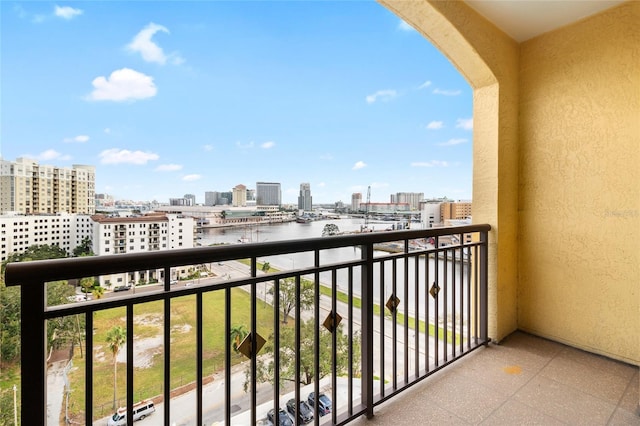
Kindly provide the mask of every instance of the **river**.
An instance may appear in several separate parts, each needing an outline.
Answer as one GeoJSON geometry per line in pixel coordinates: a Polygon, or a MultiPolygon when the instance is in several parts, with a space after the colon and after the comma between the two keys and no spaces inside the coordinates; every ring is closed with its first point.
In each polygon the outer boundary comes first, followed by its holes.
{"type": "MultiPolygon", "coordinates": [[[[408,295],[405,299],[404,276],[405,261],[396,261],[396,296],[401,300],[400,311],[414,315],[416,307],[415,302],[417,293],[419,316],[424,319],[426,301],[429,301],[429,316],[433,319],[435,308],[435,299],[428,294],[429,289],[424,284],[427,272],[429,286],[436,281],[436,269],[438,277],[438,284],[442,289],[439,298],[440,316],[444,310],[445,302],[450,314],[454,305],[457,312],[466,312],[468,295],[467,285],[469,277],[467,265],[456,262],[440,260],[436,262],[434,258],[426,259],[423,255],[415,268],[415,258],[408,259],[408,295]],[[416,270],[419,283],[416,293],[416,270]]],[[[227,243],[236,244],[241,241],[252,242],[278,241],[321,237],[326,224],[335,224],[341,232],[357,231],[365,224],[362,218],[347,218],[335,220],[320,220],[303,224],[292,222],[266,225],[229,228],[204,228],[200,235],[200,244],[205,245],[227,243]]],[[[268,262],[278,270],[298,269],[313,266],[313,252],[302,252],[259,259],[260,262],[268,262]]],[[[384,291],[384,304],[393,292],[393,269],[392,260],[384,261],[384,290],[380,286],[380,267],[374,267],[374,281],[378,285],[374,290],[374,299],[379,303],[380,293],[384,291]]],[[[360,259],[360,251],[358,247],[346,247],[321,251],[321,265],[360,259]]],[[[344,269],[337,272],[337,288],[346,292],[348,287],[348,271],[344,269]]],[[[377,230],[383,230],[398,226],[398,222],[369,222],[368,227],[377,230]]],[[[360,295],[360,268],[353,268],[354,295],[360,295]]],[[[323,273],[320,280],[327,285],[331,282],[331,273],[323,273]]],[[[376,252],[377,257],[388,256],[383,252],[376,252]]],[[[412,224],[417,228],[421,224],[412,224]]],[[[458,251],[456,256],[461,257],[458,251]]]]}

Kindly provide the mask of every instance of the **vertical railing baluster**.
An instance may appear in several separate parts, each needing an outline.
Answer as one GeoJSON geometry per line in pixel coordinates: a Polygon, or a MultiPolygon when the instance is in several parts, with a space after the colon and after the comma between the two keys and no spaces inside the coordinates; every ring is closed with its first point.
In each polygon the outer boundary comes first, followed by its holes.
{"type": "Polygon", "coordinates": [[[94,315],[94,311],[92,310],[85,315],[85,418],[92,419],[93,417],[93,349],[94,345],[93,332],[94,322],[93,324],[94,315]]]}
{"type": "Polygon", "coordinates": [[[134,382],[133,378],[134,372],[134,329],[133,331],[134,323],[134,316],[133,303],[126,304],[126,346],[127,344],[126,353],[126,401],[127,421],[131,424],[131,420],[127,420],[133,418],[134,392],[134,382]]]}
{"type": "Polygon", "coordinates": [[[196,369],[197,373],[196,380],[196,404],[197,408],[196,412],[197,424],[199,425],[203,424],[203,296],[199,291],[196,295],[196,346],[197,350],[196,353],[196,369]]]}
{"type": "MultiPolygon", "coordinates": [[[[435,357],[434,362],[436,367],[440,365],[439,342],[440,325],[439,308],[439,294],[438,293],[433,297],[434,301],[434,325],[435,329],[434,348],[434,355],[435,357]]],[[[433,284],[437,286],[440,281],[439,272],[439,261],[441,252],[439,246],[439,238],[437,235],[435,238],[435,245],[436,249],[434,253],[434,272],[435,276],[433,284]]]]}
{"type": "MultiPolygon", "coordinates": [[[[393,391],[397,390],[398,386],[397,379],[398,374],[397,367],[398,369],[397,340],[397,306],[392,313],[392,340],[393,354],[392,352],[393,362],[392,364],[393,368],[393,391]]],[[[397,298],[397,260],[395,257],[392,261],[392,294],[397,298]]]]}
{"type": "Polygon", "coordinates": [[[47,339],[46,324],[44,317],[44,312],[46,308],[46,283],[26,282],[20,286],[21,302],[21,382],[21,425],[33,425],[46,424],[47,408],[46,391],[47,387],[46,358],[46,343],[47,339]]]}
{"type": "Polygon", "coordinates": [[[405,385],[409,383],[409,297],[409,264],[408,253],[409,251],[408,240],[404,240],[404,254],[403,258],[404,262],[403,275],[404,303],[403,302],[404,310],[404,333],[403,337],[404,347],[403,351],[404,357],[404,363],[403,367],[404,373],[404,381],[405,385]]]}
{"type": "MultiPolygon", "coordinates": [[[[256,424],[257,418],[256,406],[257,406],[256,376],[257,364],[257,322],[257,285],[254,281],[251,285],[251,312],[250,316],[251,320],[251,331],[252,335],[251,344],[251,362],[252,384],[252,390],[250,398],[251,400],[251,423],[252,425],[256,424]]],[[[256,258],[254,256],[251,260],[250,273],[251,277],[256,277],[257,275],[256,258]]]]}
{"type": "Polygon", "coordinates": [[[224,384],[225,388],[225,424],[230,426],[231,422],[231,347],[231,288],[228,287],[224,289],[225,295],[225,302],[224,306],[225,318],[225,346],[224,350],[225,356],[225,380],[224,384]]]}
{"type": "Polygon", "coordinates": [[[420,337],[419,292],[419,256],[413,256],[414,264],[414,301],[415,305],[414,322],[414,349],[415,371],[415,376],[416,380],[419,377],[420,361],[419,353],[420,347],[419,341],[420,337]]]}
{"type": "Polygon", "coordinates": [[[373,395],[373,353],[374,349],[373,328],[373,262],[374,252],[372,242],[361,246],[361,255],[365,263],[361,274],[362,278],[361,286],[362,300],[361,322],[362,336],[362,402],[365,407],[365,413],[368,418],[372,418],[374,402],[373,395]]]}
{"type": "MultiPolygon", "coordinates": [[[[274,340],[273,360],[274,364],[274,385],[273,389],[274,411],[274,420],[278,421],[279,417],[280,377],[280,279],[276,279],[274,282],[273,294],[274,316],[273,330],[274,340]]],[[[255,399],[256,389],[256,380],[254,375],[253,382],[253,396],[255,399]]],[[[253,352],[252,360],[257,358],[257,354],[253,352]]],[[[255,410],[255,401],[252,409],[255,410]]],[[[254,422],[250,424],[255,424],[255,420],[254,422]]]]}
{"type": "MultiPolygon", "coordinates": [[[[170,294],[165,294],[164,303],[164,322],[163,326],[164,348],[164,374],[163,399],[164,403],[163,406],[164,424],[170,424],[170,414],[171,380],[171,299],[170,294]]],[[[164,287],[166,293],[170,291],[170,267],[164,267],[164,287]]]]}
{"type": "Polygon", "coordinates": [[[335,408],[337,405],[337,332],[338,334],[336,321],[337,317],[337,280],[336,269],[332,269],[331,303],[332,329],[331,335],[332,335],[331,376],[332,389],[331,392],[333,404],[333,409],[331,411],[333,423],[336,424],[337,412],[335,408]]]}
{"type": "Polygon", "coordinates": [[[383,399],[385,395],[384,377],[385,377],[385,308],[385,302],[389,296],[385,295],[385,261],[380,261],[380,298],[379,296],[380,303],[380,313],[379,317],[380,327],[380,368],[380,394],[383,399]]]}
{"type": "Polygon", "coordinates": [[[300,388],[300,381],[301,371],[300,367],[301,361],[301,323],[302,319],[301,314],[301,280],[298,274],[295,278],[295,286],[296,290],[295,295],[295,349],[296,347],[295,356],[295,397],[296,405],[295,416],[296,424],[298,424],[299,417],[298,412],[300,408],[300,402],[302,399],[300,388]]]}
{"type": "Polygon", "coordinates": [[[455,358],[456,356],[456,340],[457,336],[456,327],[456,253],[457,249],[453,246],[451,250],[452,256],[451,263],[451,281],[452,285],[451,286],[452,290],[451,301],[452,310],[451,314],[452,322],[451,330],[452,338],[451,346],[452,352],[452,357],[455,358]]]}
{"type": "MultiPolygon", "coordinates": [[[[352,361],[354,356],[353,349],[353,343],[352,339],[349,339],[348,348],[348,358],[349,362],[348,377],[348,413],[350,417],[353,413],[353,363],[352,361]]],[[[353,320],[353,267],[349,265],[348,272],[348,335],[352,337],[354,333],[353,320]]]]}
{"type": "Polygon", "coordinates": [[[480,334],[481,340],[484,344],[488,343],[488,231],[481,231],[481,238],[480,271],[480,293],[481,315],[480,325],[481,327],[480,334]]]}
{"type": "Polygon", "coordinates": [[[320,361],[320,329],[321,325],[320,310],[320,300],[321,296],[320,289],[320,274],[317,269],[320,264],[320,255],[318,250],[314,250],[314,267],[316,268],[314,274],[314,292],[315,296],[314,317],[314,379],[314,395],[315,399],[314,406],[314,416],[316,420],[316,425],[319,420],[318,401],[320,391],[320,375],[319,371],[320,361]]]}
{"type": "Polygon", "coordinates": [[[425,286],[424,291],[425,313],[425,368],[426,372],[430,372],[430,366],[431,364],[429,360],[430,346],[430,304],[429,283],[431,282],[430,271],[430,256],[428,250],[424,257],[425,263],[425,286]]]}
{"type": "Polygon", "coordinates": [[[443,323],[443,354],[444,362],[447,363],[448,361],[448,353],[449,349],[448,346],[449,342],[448,337],[449,337],[448,324],[449,323],[448,316],[448,311],[449,299],[448,295],[449,283],[448,277],[449,263],[448,258],[449,254],[449,250],[445,247],[443,254],[443,323]]]}

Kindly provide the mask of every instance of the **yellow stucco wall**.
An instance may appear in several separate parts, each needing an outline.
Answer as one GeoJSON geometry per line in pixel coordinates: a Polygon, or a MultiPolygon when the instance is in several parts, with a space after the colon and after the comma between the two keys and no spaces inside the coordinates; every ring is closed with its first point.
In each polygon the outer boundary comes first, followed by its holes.
{"type": "Polygon", "coordinates": [[[640,364],[640,137],[640,2],[630,2],[582,21],[522,43],[520,51],[519,188],[519,260],[518,325],[521,329],[594,352],[640,364]]]}
{"type": "Polygon", "coordinates": [[[493,229],[489,237],[490,337],[498,341],[517,328],[611,357],[640,364],[640,105],[639,2],[633,1],[585,20],[519,44],[460,1],[416,0],[411,1],[379,0],[382,4],[414,27],[449,58],[474,89],[474,129],[473,218],[475,223],[489,223],[493,229]]]}

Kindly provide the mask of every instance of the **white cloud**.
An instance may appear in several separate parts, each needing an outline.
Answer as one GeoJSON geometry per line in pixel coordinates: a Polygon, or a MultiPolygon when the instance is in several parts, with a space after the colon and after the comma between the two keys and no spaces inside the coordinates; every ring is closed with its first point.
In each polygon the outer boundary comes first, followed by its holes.
{"type": "Polygon", "coordinates": [[[467,141],[467,139],[461,138],[454,138],[445,142],[439,143],[436,145],[443,146],[452,146],[464,143],[468,142],[467,141]]]}
{"type": "Polygon", "coordinates": [[[38,15],[34,15],[32,22],[38,24],[44,22],[46,19],[47,21],[47,16],[39,14],[38,15]]]}
{"type": "Polygon", "coordinates": [[[73,142],[84,143],[90,140],[89,136],[85,135],[79,135],[72,138],[65,138],[62,140],[66,143],[71,143],[73,142]]]}
{"type": "Polygon", "coordinates": [[[446,96],[457,96],[461,94],[461,90],[444,90],[436,88],[437,89],[434,89],[432,93],[446,96]]]}
{"type": "Polygon", "coordinates": [[[184,62],[184,60],[178,53],[173,53],[166,55],[161,47],[152,40],[152,37],[158,32],[163,32],[169,34],[169,30],[164,26],[153,23],[149,23],[146,27],[141,30],[126,47],[127,50],[136,53],[140,53],[143,59],[147,62],[154,62],[163,65],[169,60],[174,64],[178,65],[184,62]]]}
{"type": "Polygon", "coordinates": [[[380,90],[371,95],[366,96],[366,102],[370,104],[376,102],[379,97],[381,101],[387,101],[397,96],[397,94],[396,90],[393,90],[390,89],[386,90],[380,90]]]}
{"type": "Polygon", "coordinates": [[[254,147],[254,142],[252,141],[248,143],[244,144],[238,141],[237,143],[236,141],[236,146],[241,149],[250,149],[254,147]]]}
{"type": "Polygon", "coordinates": [[[54,9],[54,13],[56,17],[59,17],[68,20],[70,20],[79,15],[83,14],[83,10],[73,8],[69,6],[60,6],[56,5],[54,9]]]}
{"type": "Polygon", "coordinates": [[[450,164],[446,161],[432,160],[431,161],[423,162],[413,162],[411,163],[411,167],[448,167],[449,165],[450,164]]]}
{"type": "MultiPolygon", "coordinates": [[[[40,161],[60,160],[64,161],[72,159],[69,155],[64,155],[52,149],[49,149],[42,152],[36,156],[36,159],[40,161]]],[[[25,155],[25,157],[31,158],[31,155],[25,155]]]]}
{"type": "Polygon", "coordinates": [[[367,166],[363,161],[357,161],[352,168],[352,170],[358,170],[363,168],[367,166]]]}
{"type": "Polygon", "coordinates": [[[427,80],[422,84],[419,87],[418,85],[418,90],[425,89],[431,86],[432,82],[427,80]]]}
{"type": "Polygon", "coordinates": [[[182,169],[183,167],[182,165],[174,164],[162,164],[164,165],[160,165],[154,170],[157,171],[164,172],[177,171],[182,169]]]}
{"type": "Polygon", "coordinates": [[[213,150],[213,146],[209,144],[207,144],[203,146],[203,150],[206,151],[211,151],[213,150]]]}
{"type": "Polygon", "coordinates": [[[265,149],[269,149],[275,146],[276,145],[275,142],[271,141],[267,141],[261,145],[261,148],[265,149]]]}
{"type": "Polygon", "coordinates": [[[109,134],[111,133],[111,129],[109,128],[105,128],[104,131],[105,134],[109,134]]]}
{"type": "Polygon", "coordinates": [[[124,149],[114,148],[102,151],[99,155],[102,164],[126,164],[143,165],[150,161],[159,159],[159,157],[156,153],[137,151],[132,151],[124,149]]]}
{"type": "Polygon", "coordinates": [[[156,95],[157,89],[153,81],[153,78],[137,71],[127,68],[123,68],[112,72],[108,79],[103,76],[95,78],[92,82],[94,89],[88,97],[88,100],[101,101],[114,101],[119,102],[150,98],[156,95]]]}
{"type": "Polygon", "coordinates": [[[461,128],[465,130],[472,130],[473,128],[473,118],[468,118],[470,119],[457,119],[456,129],[457,128],[461,128]]]}
{"type": "Polygon", "coordinates": [[[400,20],[398,27],[399,30],[404,31],[410,32],[411,31],[415,31],[415,29],[413,27],[403,20],[400,20]]]}
{"type": "Polygon", "coordinates": [[[428,129],[433,130],[442,129],[444,126],[442,121],[432,121],[425,127],[428,129]]]}
{"type": "Polygon", "coordinates": [[[182,179],[183,181],[187,181],[187,182],[200,180],[202,177],[202,175],[196,174],[188,174],[190,175],[185,175],[182,179]]]}

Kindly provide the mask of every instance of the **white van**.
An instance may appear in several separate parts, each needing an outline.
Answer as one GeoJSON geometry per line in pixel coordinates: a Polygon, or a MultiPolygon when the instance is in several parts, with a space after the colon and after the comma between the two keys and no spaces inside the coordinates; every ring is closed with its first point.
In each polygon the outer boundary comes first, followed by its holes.
{"type": "MultiPolygon", "coordinates": [[[[133,421],[141,420],[151,414],[155,411],[155,407],[153,401],[149,400],[146,400],[133,405],[133,421]]],[[[126,408],[120,408],[108,419],[108,426],[124,426],[127,424],[126,420],[126,416],[127,412],[126,408]]]]}

